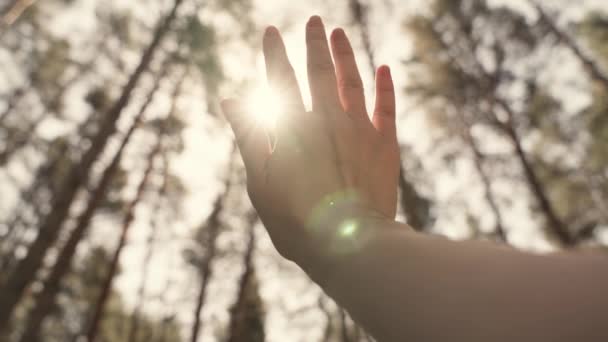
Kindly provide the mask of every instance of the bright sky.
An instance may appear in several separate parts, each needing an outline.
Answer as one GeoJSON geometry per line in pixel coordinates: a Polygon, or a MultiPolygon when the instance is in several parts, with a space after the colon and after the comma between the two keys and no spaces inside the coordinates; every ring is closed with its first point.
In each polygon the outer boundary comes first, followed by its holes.
{"type": "MultiPolygon", "coordinates": [[[[172,224],[172,229],[161,230],[149,282],[149,294],[153,296],[163,294],[168,276],[177,284],[170,294],[181,306],[172,308],[160,307],[158,303],[147,308],[162,313],[175,309],[188,327],[198,282],[193,276],[196,272],[173,272],[190,268],[183,261],[181,251],[192,231],[208,214],[211,203],[217,192],[221,190],[219,180],[225,169],[232,138],[226,129],[218,130],[216,121],[209,120],[199,102],[203,94],[193,93],[179,103],[189,122],[185,132],[186,152],[172,164],[173,171],[183,176],[190,193],[184,205],[184,216],[181,222],[172,224]],[[176,231],[179,236],[170,236],[169,231],[176,231]]],[[[257,259],[262,295],[267,302],[267,327],[268,341],[312,341],[320,335],[324,322],[318,312],[306,308],[316,305],[318,291],[293,265],[280,261],[264,232],[259,229],[260,250],[257,259]],[[286,312],[301,312],[292,318],[286,312]]],[[[329,30],[343,24],[357,48],[360,43],[357,31],[350,27],[345,1],[321,1],[256,0],[253,15],[261,30],[266,24],[273,24],[283,31],[288,52],[306,98],[309,97],[306,82],[304,34],[304,24],[313,13],[322,15],[329,30]]],[[[407,78],[400,62],[408,55],[409,46],[401,31],[402,18],[407,14],[416,13],[421,1],[382,0],[373,2],[375,7],[371,20],[372,34],[377,62],[391,66],[399,90],[405,87],[407,78]]],[[[227,309],[232,301],[235,279],[241,274],[234,258],[227,257],[215,265],[215,278],[210,288],[208,304],[203,314],[206,325],[200,341],[214,341],[211,325],[222,327],[228,320],[227,309]]],[[[145,210],[137,210],[138,223],[131,232],[128,245],[121,261],[123,272],[116,285],[124,294],[128,304],[133,304],[142,272],[141,266],[149,231],[147,219],[151,214],[145,210]]],[[[457,164],[457,175],[442,169],[441,161],[428,158],[423,161],[426,168],[437,172],[436,184],[432,184],[433,196],[441,203],[447,203],[466,186],[470,189],[471,205],[484,209],[479,203],[481,192],[479,185],[470,184],[470,174],[475,172],[471,165],[464,163],[457,164]]],[[[225,46],[222,57],[228,73],[236,79],[255,78],[258,86],[253,92],[264,92],[264,76],[263,61],[259,48],[252,54],[232,45],[225,46]]],[[[398,102],[400,117],[400,138],[402,143],[410,145],[417,155],[426,155],[433,142],[427,134],[428,128],[421,114],[409,109],[408,97],[402,96],[398,102]]],[[[85,37],[95,29],[93,16],[94,0],[79,0],[74,7],[53,19],[52,26],[56,33],[79,37],[85,37]],[[70,32],[83,32],[80,36],[70,32]]],[[[514,243],[527,248],[546,249],[547,245],[538,238],[526,214],[528,203],[522,201],[515,204],[509,215],[514,221],[519,222],[518,229],[511,237],[514,243]]],[[[437,230],[455,237],[464,237],[467,233],[464,217],[456,212],[446,212],[439,215],[437,230]]],[[[96,221],[93,240],[114,247],[116,237],[116,222],[100,216],[96,221]]],[[[236,250],[243,248],[243,230],[236,229],[222,236],[221,246],[236,250]]],[[[372,72],[367,66],[366,58],[359,48],[358,58],[369,99],[371,99],[372,72]]],[[[583,6],[564,1],[553,0],[546,5],[568,6],[563,22],[581,15],[583,6]]],[[[498,183],[495,190],[503,194],[526,191],[513,188],[512,184],[498,183]]],[[[137,2],[114,1],[112,5],[137,12],[137,2]]],[[[526,7],[526,0],[494,0],[519,8],[526,7]]],[[[221,91],[225,97],[248,92],[228,86],[221,91]]],[[[606,8],[606,0],[589,0],[584,3],[593,8],[606,8]]],[[[155,17],[140,13],[140,18],[150,21],[155,17]]],[[[493,225],[486,217],[482,223],[486,228],[493,225]]],[[[489,147],[497,150],[505,148],[499,143],[489,147]]]]}

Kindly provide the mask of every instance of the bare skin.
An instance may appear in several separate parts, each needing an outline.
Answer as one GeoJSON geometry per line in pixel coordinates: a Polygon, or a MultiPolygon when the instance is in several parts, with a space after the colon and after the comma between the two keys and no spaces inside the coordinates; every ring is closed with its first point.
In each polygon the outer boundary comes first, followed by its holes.
{"type": "Polygon", "coordinates": [[[247,170],[249,192],[253,202],[278,249],[286,258],[295,259],[309,237],[299,236],[309,234],[306,225],[314,208],[329,196],[349,193],[355,195],[358,206],[372,210],[388,219],[394,219],[396,210],[399,155],[395,123],[395,94],[389,68],[383,65],[377,72],[377,89],[375,109],[371,122],[366,109],[363,86],[356,64],[351,46],[343,30],[337,29],[331,34],[331,49],[336,63],[334,64],[323,25],[319,17],[313,17],[307,25],[306,40],[308,51],[308,72],[312,97],[312,112],[306,112],[295,75],[286,54],[285,47],[277,28],[271,27],[265,31],[263,44],[269,82],[287,102],[287,111],[281,118],[274,133],[279,141],[271,152],[263,127],[257,127],[245,117],[249,110],[236,100],[225,100],[222,107],[233,126],[247,170]],[[293,227],[289,232],[285,226],[293,227]]]}
{"type": "Polygon", "coordinates": [[[271,26],[264,34],[264,51],[270,84],[287,102],[287,108],[273,133],[278,139],[272,151],[265,131],[246,116],[250,110],[237,100],[224,100],[222,106],[235,134],[247,171],[249,195],[276,247],[282,255],[298,264],[379,341],[608,341],[608,258],[597,253],[587,254],[561,253],[539,256],[484,242],[453,242],[416,233],[406,225],[395,222],[399,157],[395,120],[395,92],[389,68],[384,66],[377,70],[375,109],[370,121],[366,108],[363,87],[350,44],[342,29],[333,30],[328,44],[321,18],[314,16],[307,23],[306,36],[309,80],[313,106],[311,113],[305,110],[297,81],[278,30],[271,26]]]}

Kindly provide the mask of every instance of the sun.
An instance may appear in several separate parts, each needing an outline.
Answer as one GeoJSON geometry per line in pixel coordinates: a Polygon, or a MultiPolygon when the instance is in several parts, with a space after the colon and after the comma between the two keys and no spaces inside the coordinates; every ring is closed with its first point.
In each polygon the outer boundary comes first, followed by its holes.
{"type": "Polygon", "coordinates": [[[269,130],[274,130],[278,119],[284,109],[283,102],[281,98],[266,85],[260,85],[252,88],[247,97],[247,106],[249,113],[256,122],[258,124],[269,130]]]}

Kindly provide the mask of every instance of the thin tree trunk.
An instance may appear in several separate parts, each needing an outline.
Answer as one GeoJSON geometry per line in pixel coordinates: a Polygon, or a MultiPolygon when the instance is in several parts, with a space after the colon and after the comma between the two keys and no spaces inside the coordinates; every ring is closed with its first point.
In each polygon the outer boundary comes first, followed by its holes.
{"type": "Polygon", "coordinates": [[[56,297],[60,289],[60,282],[69,271],[78,245],[84,236],[97,209],[105,197],[110,184],[118,169],[125,149],[140,124],[160,85],[160,81],[165,77],[167,66],[163,64],[163,69],[157,78],[145,101],[138,112],[134,121],[124,137],[120,146],[109,165],[105,169],[97,186],[90,196],[86,208],[78,218],[76,226],[72,231],[68,239],[62,248],[48,277],[44,282],[44,286],[40,293],[36,296],[34,305],[27,319],[26,328],[21,340],[23,342],[34,342],[39,341],[43,320],[54,310],[56,303],[56,297]]]}
{"type": "Polygon", "coordinates": [[[201,280],[198,292],[195,308],[193,313],[193,317],[190,338],[190,342],[197,342],[201,333],[202,328],[201,315],[205,302],[208,285],[212,276],[212,262],[215,258],[216,254],[216,241],[221,229],[221,225],[220,216],[224,209],[224,206],[232,186],[232,176],[234,165],[236,146],[233,145],[228,168],[226,172],[225,187],[223,191],[216,199],[211,213],[201,228],[209,230],[204,244],[206,247],[205,254],[199,269],[201,280]]]}
{"type": "Polygon", "coordinates": [[[504,227],[502,215],[492,189],[492,183],[484,168],[484,157],[471,133],[471,123],[467,121],[464,115],[459,111],[460,118],[463,124],[463,130],[464,139],[469,147],[473,155],[473,162],[484,187],[484,195],[489,206],[495,218],[495,231],[499,239],[504,242],[507,242],[506,232],[504,227]]]}
{"type": "Polygon", "coordinates": [[[330,342],[331,340],[333,329],[333,317],[332,313],[325,303],[324,299],[324,295],[320,295],[318,301],[318,305],[320,310],[324,313],[326,320],[325,326],[323,332],[322,338],[320,342],[330,342]]]}
{"type": "Polygon", "coordinates": [[[38,205],[34,202],[35,196],[45,180],[45,175],[51,174],[56,165],[57,160],[50,160],[47,164],[43,165],[37,170],[33,183],[28,188],[23,190],[18,201],[11,218],[6,223],[6,231],[0,238],[0,269],[7,273],[14,267],[16,260],[15,255],[16,247],[23,243],[23,236],[28,228],[27,225],[29,224],[33,225],[33,222],[28,222],[25,216],[28,209],[33,211],[33,215],[38,216],[40,209],[38,205]],[[28,208],[29,205],[33,208],[28,208]]]}
{"type": "MultiPolygon", "coordinates": [[[[70,147],[68,143],[64,141],[60,146],[47,150],[47,159],[44,164],[40,165],[37,169],[32,182],[27,188],[21,191],[19,200],[13,208],[12,218],[6,222],[7,231],[2,237],[2,255],[4,256],[1,269],[8,275],[14,265],[14,251],[20,246],[26,246],[24,236],[28,230],[36,226],[45,214],[43,207],[48,201],[46,199],[58,190],[54,183],[57,171],[61,162],[65,162],[65,156],[70,147]],[[32,218],[27,220],[28,213],[32,218]],[[47,190],[46,196],[42,191],[47,190]]],[[[81,127],[76,131],[80,132],[93,120],[93,116],[89,116],[84,122],[79,125],[81,127]]]]}
{"type": "Polygon", "coordinates": [[[509,118],[508,123],[503,126],[515,149],[516,155],[523,169],[525,178],[530,190],[536,199],[552,231],[562,244],[567,247],[574,246],[577,242],[569,232],[566,226],[556,212],[549,198],[545,189],[532,165],[529,160],[527,155],[521,143],[521,139],[518,134],[514,125],[514,114],[512,109],[504,100],[498,99],[497,101],[500,106],[507,114],[509,118]]]}
{"type": "Polygon", "coordinates": [[[160,331],[158,334],[158,338],[154,340],[157,342],[165,342],[167,338],[167,333],[169,324],[174,321],[176,314],[173,308],[172,310],[171,308],[176,306],[169,304],[168,295],[173,287],[174,281],[169,273],[169,276],[165,285],[160,299],[162,307],[169,308],[162,319],[162,322],[160,327],[160,331]]]}
{"type": "Polygon", "coordinates": [[[87,341],[91,342],[95,341],[106,303],[110,295],[114,279],[118,268],[118,264],[128,236],[129,231],[135,218],[135,209],[142,200],[148,184],[149,178],[154,168],[154,163],[156,158],[160,152],[162,147],[162,136],[158,136],[156,145],[149,155],[148,158],[146,169],[140,182],[135,196],[128,206],[126,212],[124,219],[118,244],[114,252],[107,275],[102,285],[100,293],[94,305],[93,314],[92,318],[88,326],[87,333],[87,341]]]}
{"type": "MultiPolygon", "coordinates": [[[[80,80],[86,77],[94,68],[97,65],[98,57],[96,56],[84,64],[78,66],[79,68],[76,73],[63,84],[57,91],[54,97],[48,102],[41,98],[44,106],[29,123],[26,128],[21,130],[11,129],[6,138],[6,145],[0,152],[0,166],[4,166],[10,161],[12,156],[25,147],[36,137],[31,132],[35,132],[43,121],[59,108],[65,94],[70,88],[80,80]]],[[[101,39],[97,45],[96,50],[104,50],[107,43],[107,36],[101,39]]],[[[0,121],[0,128],[2,125],[2,121],[13,112],[16,106],[14,106],[6,111],[0,121]]]]}
{"type": "MultiPolygon", "coordinates": [[[[602,68],[598,62],[584,52],[578,43],[565,31],[559,28],[555,22],[543,8],[541,4],[536,1],[532,1],[533,5],[536,9],[542,22],[546,24],[558,41],[570,49],[583,65],[590,75],[593,80],[602,84],[604,89],[608,92],[608,75],[602,68]]],[[[607,215],[605,212],[606,205],[601,196],[598,196],[597,188],[590,183],[590,176],[587,169],[582,171],[585,173],[585,180],[588,184],[592,199],[602,214],[602,219],[606,219],[607,215]]],[[[582,236],[592,234],[596,227],[589,229],[592,231],[584,231],[577,234],[582,236]]],[[[575,236],[572,240],[578,240],[575,236]]]]}
{"type": "Polygon", "coordinates": [[[347,314],[344,309],[340,308],[339,309],[340,324],[341,340],[343,342],[349,342],[351,341],[349,328],[347,320],[347,314]]]}
{"type": "MultiPolygon", "coordinates": [[[[125,244],[129,229],[134,219],[134,210],[142,198],[147,186],[148,179],[154,167],[154,161],[158,155],[162,152],[162,144],[166,129],[162,126],[157,138],[157,142],[155,147],[150,154],[148,158],[148,164],[135,196],[127,209],[120,238],[112,260],[108,274],[94,308],[94,312],[87,332],[88,342],[93,342],[95,340],[105,305],[109,297],[120,257],[125,244]]],[[[172,101],[166,121],[176,114],[177,104],[187,72],[184,72],[176,84],[171,97],[172,101]]],[[[165,126],[165,123],[160,124],[165,126]]]]}
{"type": "MultiPolygon", "coordinates": [[[[429,209],[429,202],[420,196],[413,185],[408,181],[405,169],[400,160],[400,167],[399,180],[398,184],[400,193],[400,205],[408,224],[414,229],[420,231],[425,229],[430,224],[429,209]]],[[[368,8],[358,0],[348,0],[353,20],[359,27],[364,50],[373,76],[374,78],[377,67],[370,36],[368,8]]]]}
{"type": "Polygon", "coordinates": [[[26,94],[25,87],[20,87],[13,90],[9,97],[10,97],[8,101],[7,106],[0,115],[0,128],[5,129],[4,122],[10,114],[18,105],[21,100],[26,94]]]}
{"type": "Polygon", "coordinates": [[[255,324],[263,322],[251,322],[257,318],[250,315],[256,315],[260,312],[251,312],[256,310],[255,303],[251,303],[252,296],[258,296],[254,264],[253,257],[255,250],[255,226],[259,219],[256,212],[254,211],[248,215],[247,226],[249,227],[247,247],[243,256],[243,263],[245,268],[238,283],[237,299],[230,310],[229,336],[226,342],[261,342],[265,340],[263,326],[258,326],[255,324]]]}
{"type": "Polygon", "coordinates": [[[586,54],[575,40],[566,32],[559,28],[552,18],[548,15],[541,5],[536,1],[532,1],[533,5],[536,9],[542,22],[546,24],[555,37],[563,44],[569,48],[580,61],[593,79],[603,84],[605,89],[608,90],[608,76],[598,63],[586,54]]]}
{"type": "Polygon", "coordinates": [[[367,6],[363,5],[359,0],[348,0],[351,13],[352,17],[354,21],[359,27],[364,50],[365,51],[371,72],[374,74],[377,68],[377,64],[375,60],[375,56],[371,42],[370,32],[369,27],[369,15],[367,6]]]}
{"type": "MultiPolygon", "coordinates": [[[[22,236],[25,233],[17,228],[27,226],[32,227],[39,222],[33,220],[26,222],[25,216],[29,210],[33,218],[41,219],[44,215],[40,204],[34,200],[39,194],[54,178],[55,170],[58,164],[68,151],[68,144],[63,144],[59,151],[49,151],[47,148],[46,153],[52,152],[51,156],[43,165],[39,166],[34,177],[34,181],[25,189],[21,191],[18,204],[14,206],[12,217],[6,224],[8,230],[0,238],[0,240],[4,246],[0,263],[0,269],[8,273],[14,262],[13,252],[21,242],[19,237],[12,238],[13,233],[20,232],[22,236]]],[[[98,58],[94,57],[81,67],[75,75],[67,80],[58,94],[46,108],[56,108],[64,93],[67,89],[79,80],[86,76],[93,68],[98,58]]],[[[27,132],[27,138],[23,140],[23,145],[19,146],[13,146],[3,149],[9,153],[0,152],[0,166],[8,162],[8,158],[32,138],[31,132],[37,127],[31,125],[27,132]]],[[[107,44],[108,35],[104,35],[97,46],[97,50],[104,50],[107,44]]],[[[94,120],[94,116],[89,116],[80,126],[78,133],[94,120]]],[[[8,115],[14,112],[8,110],[3,114],[8,115]]],[[[52,193],[57,189],[49,189],[52,193]]],[[[48,114],[48,109],[43,111],[48,114]]]]}
{"type": "Polygon", "coordinates": [[[10,274],[0,290],[0,332],[8,327],[9,320],[17,304],[39,269],[48,250],[54,243],[59,235],[62,225],[69,213],[73,201],[78,191],[88,180],[90,171],[94,163],[103,151],[110,137],[116,131],[116,123],[130,100],[131,94],[137,85],[142,75],[146,71],[158,48],[163,38],[169,30],[172,23],[175,18],[179,7],[183,0],[175,0],[172,10],[157,28],[151,42],[142,56],[140,62],[123,89],[121,96],[104,116],[104,120],[90,147],[78,164],[74,165],[53,200],[54,205],[52,210],[43,221],[37,237],[30,247],[27,254],[19,263],[14,271],[10,274]]]}
{"type": "Polygon", "coordinates": [[[159,225],[159,214],[162,209],[163,198],[165,197],[168,183],[169,169],[166,161],[164,164],[163,177],[163,182],[159,190],[157,203],[154,209],[154,214],[157,216],[151,220],[151,231],[146,243],[146,252],[143,263],[143,272],[137,296],[138,298],[130,318],[129,331],[127,341],[130,342],[135,342],[139,333],[140,321],[140,314],[143,308],[146,292],[146,287],[149,270],[157,237],[159,225]]]}
{"type": "MultiPolygon", "coordinates": [[[[515,151],[515,155],[523,170],[524,174],[524,178],[533,196],[536,200],[551,230],[562,245],[570,247],[576,244],[576,240],[570,235],[566,226],[557,214],[547,194],[522,145],[520,137],[515,127],[515,113],[509,104],[503,99],[494,94],[490,102],[495,107],[496,105],[504,111],[508,117],[507,123],[502,123],[497,117],[496,113],[493,113],[493,121],[497,124],[500,129],[506,133],[515,151]]],[[[482,83],[491,85],[496,84],[496,79],[490,75],[475,57],[474,51],[470,51],[473,57],[472,60],[479,74],[476,79],[481,78],[482,83]]],[[[462,68],[455,57],[449,53],[449,44],[444,41],[440,31],[434,28],[435,35],[439,38],[439,42],[446,51],[448,56],[454,65],[460,69],[463,73],[467,74],[464,68],[462,68]]],[[[467,31],[462,28],[463,22],[463,18],[457,18],[457,22],[461,25],[462,36],[470,40],[470,37],[466,35],[467,31]]]]}
{"type": "Polygon", "coordinates": [[[212,274],[211,262],[215,256],[215,239],[217,236],[217,231],[219,227],[215,228],[213,227],[209,227],[211,231],[208,233],[215,236],[211,239],[211,243],[208,247],[207,255],[200,271],[201,273],[201,281],[196,301],[196,304],[193,316],[193,324],[191,330],[190,342],[197,342],[202,330],[201,326],[202,324],[200,315],[205,302],[207,288],[212,274]]]}

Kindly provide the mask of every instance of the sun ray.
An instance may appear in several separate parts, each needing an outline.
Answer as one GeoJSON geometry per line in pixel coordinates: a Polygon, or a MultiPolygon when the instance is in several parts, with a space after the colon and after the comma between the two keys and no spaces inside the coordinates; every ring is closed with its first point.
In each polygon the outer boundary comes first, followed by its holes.
{"type": "Polygon", "coordinates": [[[261,85],[253,88],[249,93],[247,100],[247,108],[249,108],[250,114],[256,122],[256,123],[261,125],[266,129],[270,131],[274,131],[277,121],[277,120],[282,113],[283,109],[282,99],[266,85],[261,85]]]}

